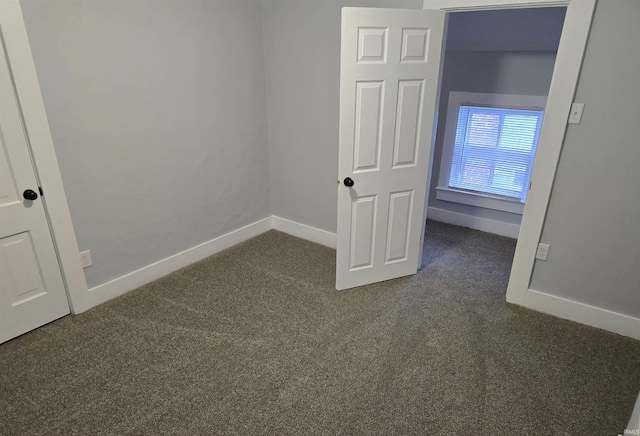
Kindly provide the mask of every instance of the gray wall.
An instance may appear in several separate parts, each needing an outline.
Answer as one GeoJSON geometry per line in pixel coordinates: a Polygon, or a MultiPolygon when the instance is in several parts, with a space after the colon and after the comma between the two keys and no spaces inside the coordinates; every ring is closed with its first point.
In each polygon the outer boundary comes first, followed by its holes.
{"type": "Polygon", "coordinates": [[[341,6],[392,7],[422,9],[422,0],[264,0],[264,39],[267,79],[269,134],[273,209],[275,215],[332,232],[336,232],[337,208],[337,188],[340,56],[340,28],[341,6]]]}
{"type": "MultiPolygon", "coordinates": [[[[356,1],[264,0],[262,19],[259,0],[112,0],[108,2],[84,0],[22,0],[23,11],[81,250],[91,248],[95,265],[86,270],[91,287],[271,214],[268,162],[272,172],[274,212],[278,215],[335,232],[339,72],[339,11],[342,4],[421,8],[422,1],[356,1]],[[269,96],[269,151],[268,147],[265,93],[269,96]]],[[[640,62],[635,54],[640,36],[640,4],[635,0],[599,1],[576,98],[587,105],[581,125],[569,125],[542,237],[551,247],[549,261],[536,263],[531,288],[639,317],[640,193],[637,188],[640,160],[638,111],[640,62]]]]}
{"type": "Polygon", "coordinates": [[[467,12],[450,14],[449,23],[449,31],[447,37],[447,49],[457,51],[557,51],[558,46],[566,11],[565,7],[546,8],[514,9],[467,12]]]}
{"type": "Polygon", "coordinates": [[[259,0],[108,0],[22,0],[22,7],[80,249],[91,249],[94,265],[85,270],[90,288],[252,222],[271,214],[261,11],[259,0]]]}
{"type": "Polygon", "coordinates": [[[449,92],[456,91],[509,94],[536,95],[548,95],[556,56],[555,52],[465,52],[447,51],[445,55],[438,123],[434,153],[432,176],[428,206],[511,224],[520,224],[522,215],[439,200],[436,197],[444,139],[449,92]]]}
{"type": "Polygon", "coordinates": [[[551,245],[548,261],[536,263],[531,283],[531,288],[633,316],[640,317],[640,130],[638,103],[640,99],[640,57],[637,50],[640,37],[640,3],[636,0],[598,1],[575,101],[586,104],[581,125],[569,125],[565,140],[541,240],[551,245]]]}

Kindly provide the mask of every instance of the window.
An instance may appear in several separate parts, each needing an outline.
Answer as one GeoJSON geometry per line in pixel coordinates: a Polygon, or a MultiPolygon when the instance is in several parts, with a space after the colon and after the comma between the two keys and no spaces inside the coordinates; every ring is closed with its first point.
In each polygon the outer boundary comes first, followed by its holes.
{"type": "Polygon", "coordinates": [[[523,211],[546,101],[546,97],[450,92],[437,198],[444,200],[518,213],[523,211]]]}

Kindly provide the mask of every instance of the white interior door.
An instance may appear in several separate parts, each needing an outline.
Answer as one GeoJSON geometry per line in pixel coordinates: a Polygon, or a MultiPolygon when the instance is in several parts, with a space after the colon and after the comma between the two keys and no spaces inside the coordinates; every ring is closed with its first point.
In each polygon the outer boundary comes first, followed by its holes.
{"type": "Polygon", "coordinates": [[[336,289],[344,289],[416,273],[421,258],[422,242],[422,222],[428,186],[433,131],[438,97],[446,13],[441,11],[359,8],[342,8],[339,166],[336,289]]]}
{"type": "Polygon", "coordinates": [[[23,126],[4,49],[0,48],[0,343],[68,314],[69,308],[65,290],[32,163],[26,136],[23,126]],[[25,193],[29,189],[38,197],[31,200],[25,199],[25,193]]]}

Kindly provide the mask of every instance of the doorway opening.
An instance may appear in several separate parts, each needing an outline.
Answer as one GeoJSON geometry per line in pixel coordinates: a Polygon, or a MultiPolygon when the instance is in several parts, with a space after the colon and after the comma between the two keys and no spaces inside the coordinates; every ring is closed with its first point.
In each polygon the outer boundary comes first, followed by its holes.
{"type": "MultiPolygon", "coordinates": [[[[567,6],[460,11],[450,11],[444,50],[437,123],[425,216],[429,219],[518,239],[537,151],[538,139],[556,65],[556,59],[565,22],[567,6]]],[[[512,260],[512,280],[518,271],[516,260],[512,260]]],[[[515,287],[510,279],[507,300],[515,287]]],[[[552,175],[545,183],[552,184],[552,175]]]]}
{"type": "Polygon", "coordinates": [[[516,239],[519,233],[540,131],[566,12],[566,7],[507,9],[450,13],[443,63],[438,121],[434,146],[427,215],[429,219],[497,234],[516,239]]]}
{"type": "MultiPolygon", "coordinates": [[[[342,9],[341,52],[338,206],[336,288],[340,290],[413,274],[420,267],[427,213],[425,205],[433,165],[431,137],[435,139],[434,126],[437,116],[447,13],[546,7],[566,7],[566,17],[563,23],[542,123],[537,119],[534,135],[540,135],[533,168],[516,171],[502,168],[496,179],[511,190],[519,183],[521,193],[526,199],[506,296],[507,302],[524,305],[534,264],[535,250],[539,242],[561,149],[569,112],[573,99],[596,0],[571,1],[567,0],[454,0],[425,0],[423,11],[395,9],[347,8],[342,9]],[[524,175],[529,172],[533,181],[525,188],[524,175]]],[[[466,107],[486,110],[471,98],[466,107]]],[[[533,144],[512,144],[512,148],[534,148],[533,144]]],[[[541,108],[529,108],[529,112],[542,112],[541,108]]]]}

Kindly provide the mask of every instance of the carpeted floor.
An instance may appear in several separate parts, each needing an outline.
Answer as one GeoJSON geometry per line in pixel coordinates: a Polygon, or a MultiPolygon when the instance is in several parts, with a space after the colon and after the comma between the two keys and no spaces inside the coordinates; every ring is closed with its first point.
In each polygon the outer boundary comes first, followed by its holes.
{"type": "Polygon", "coordinates": [[[0,346],[0,435],[73,434],[86,435],[343,434],[496,435],[616,435],[624,430],[640,387],[640,342],[505,304],[504,296],[515,245],[513,240],[429,221],[422,267],[418,275],[338,293],[334,288],[335,250],[272,231],[77,316],[69,316],[0,346]]]}

